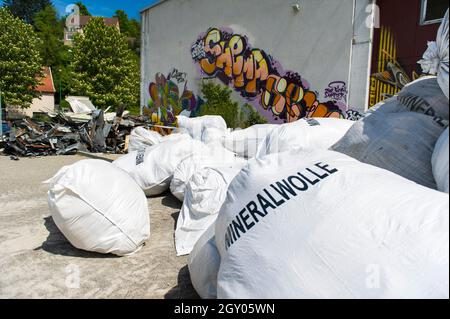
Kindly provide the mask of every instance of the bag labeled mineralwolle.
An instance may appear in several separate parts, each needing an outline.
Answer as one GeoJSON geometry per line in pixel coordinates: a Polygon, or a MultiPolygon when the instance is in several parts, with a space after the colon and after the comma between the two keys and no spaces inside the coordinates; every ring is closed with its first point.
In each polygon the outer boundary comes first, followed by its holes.
{"type": "Polygon", "coordinates": [[[110,253],[122,256],[131,254],[139,250],[150,235],[150,221],[146,197],[140,188],[127,173],[105,161],[95,160],[82,160],[70,166],[63,167],[53,178],[46,182],[49,186],[48,197],[48,203],[54,222],[71,244],[80,249],[102,253],[110,253]]]}
{"type": "Polygon", "coordinates": [[[449,195],[419,185],[393,173],[358,161],[345,155],[330,151],[316,150],[293,151],[269,155],[260,159],[251,159],[229,186],[227,196],[216,221],[215,239],[221,259],[217,282],[217,298],[257,299],[276,298],[449,298],[449,195]],[[375,270],[379,276],[375,282],[367,275],[375,270]]]}

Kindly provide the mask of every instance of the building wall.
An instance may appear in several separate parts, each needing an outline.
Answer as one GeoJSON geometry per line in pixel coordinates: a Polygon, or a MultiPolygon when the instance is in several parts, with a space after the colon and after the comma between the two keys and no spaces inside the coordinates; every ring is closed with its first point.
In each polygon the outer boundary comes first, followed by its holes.
{"type": "Polygon", "coordinates": [[[166,116],[161,122],[169,124],[177,113],[188,110],[195,113],[201,103],[199,95],[199,84],[202,78],[213,78],[233,88],[235,98],[251,104],[271,122],[281,123],[294,120],[302,116],[343,116],[349,108],[365,111],[367,96],[367,87],[363,84],[368,82],[370,29],[361,27],[367,18],[366,7],[369,0],[299,0],[300,9],[297,13],[292,6],[296,1],[288,0],[224,0],[220,1],[200,0],[167,0],[142,12],[142,53],[141,106],[152,106],[145,111],[152,113],[159,106],[173,113],[166,116]],[[222,39],[212,47],[205,40],[208,34],[222,39]],[[216,56],[208,63],[205,53],[214,51],[216,56]],[[357,29],[359,40],[352,46],[353,35],[357,29]],[[359,71],[350,73],[351,60],[359,71]],[[164,98],[164,86],[171,95],[171,99],[164,98]],[[175,100],[179,102],[175,108],[166,101],[175,100]],[[356,89],[349,93],[350,82],[355,84],[356,89]],[[230,41],[237,46],[233,52],[229,48],[230,41]],[[311,112],[305,114],[305,105],[311,112]],[[349,99],[355,104],[348,106],[349,99]],[[355,21],[361,25],[355,27],[355,21]]]}
{"type": "Polygon", "coordinates": [[[428,41],[435,41],[437,33],[440,23],[424,25],[420,25],[421,5],[421,0],[408,0],[406,5],[404,0],[377,0],[377,4],[379,9],[379,28],[375,28],[373,51],[371,65],[371,83],[370,90],[369,107],[373,106],[386,98],[399,92],[405,83],[414,80],[421,72],[421,68],[417,63],[422,57],[427,48],[428,41]],[[389,72],[395,80],[391,84],[381,80],[376,76],[384,71],[389,72]],[[389,66],[393,65],[394,69],[389,66]]]}
{"type": "Polygon", "coordinates": [[[54,111],[55,107],[55,101],[54,94],[43,93],[40,98],[34,98],[30,107],[25,109],[20,109],[22,108],[8,106],[8,116],[10,117],[25,116],[32,117],[34,112],[38,113],[41,112],[49,112],[54,111]]]}

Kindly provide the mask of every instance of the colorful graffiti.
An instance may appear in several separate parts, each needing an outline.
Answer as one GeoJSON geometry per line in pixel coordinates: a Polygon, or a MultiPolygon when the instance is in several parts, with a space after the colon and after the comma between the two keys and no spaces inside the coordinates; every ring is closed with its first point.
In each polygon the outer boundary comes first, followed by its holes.
{"type": "Polygon", "coordinates": [[[395,39],[389,28],[382,27],[380,31],[380,42],[378,56],[376,73],[372,74],[371,79],[369,107],[371,107],[384,100],[398,93],[404,86],[412,81],[416,80],[420,76],[415,72],[413,72],[411,77],[409,77],[404,69],[397,60],[397,47],[395,39]]]}
{"type": "Polygon", "coordinates": [[[253,48],[249,45],[247,37],[234,33],[230,30],[211,28],[194,43],[191,49],[192,58],[199,66],[202,74],[207,78],[217,78],[227,85],[231,86],[256,107],[260,106],[265,110],[269,110],[276,121],[292,122],[304,117],[336,117],[341,118],[345,117],[346,107],[343,103],[337,104],[337,99],[322,103],[318,101],[318,93],[310,90],[309,85],[298,73],[289,71],[284,72],[280,64],[262,50],[253,48]]]}
{"type": "Polygon", "coordinates": [[[286,77],[282,77],[275,75],[270,75],[267,80],[264,90],[261,97],[261,105],[266,109],[271,109],[273,114],[281,118],[284,111],[288,122],[292,122],[301,118],[326,117],[334,117],[339,118],[343,117],[342,111],[332,102],[320,103],[317,99],[316,93],[308,90],[305,90],[303,86],[290,81],[290,79],[286,77]]]}
{"type": "Polygon", "coordinates": [[[150,99],[148,107],[144,109],[144,115],[149,116],[154,124],[168,126],[174,126],[176,122],[176,116],[184,111],[189,112],[190,116],[196,116],[203,102],[201,98],[197,96],[191,91],[187,89],[186,73],[179,72],[178,70],[174,69],[169,73],[167,77],[160,73],[156,74],[155,81],[150,83],[149,88],[150,99]],[[179,85],[184,85],[181,92],[179,85]]]}
{"type": "Polygon", "coordinates": [[[328,87],[325,89],[325,93],[324,97],[327,99],[331,99],[335,101],[341,101],[345,102],[347,100],[347,96],[348,92],[347,90],[346,83],[343,81],[334,81],[330,83],[329,83],[328,87]]]}

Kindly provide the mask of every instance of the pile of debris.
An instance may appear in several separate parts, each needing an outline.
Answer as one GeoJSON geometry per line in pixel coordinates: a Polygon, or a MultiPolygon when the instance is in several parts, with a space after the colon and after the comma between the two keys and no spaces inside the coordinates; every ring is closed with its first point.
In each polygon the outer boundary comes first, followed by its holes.
{"type": "Polygon", "coordinates": [[[122,154],[127,152],[127,137],[135,126],[141,126],[146,124],[148,120],[144,117],[130,116],[122,108],[116,113],[107,113],[101,110],[94,110],[89,114],[57,113],[49,115],[49,121],[37,121],[29,119],[25,119],[12,121],[11,129],[3,136],[2,148],[4,153],[12,156],[25,157],[56,155],[71,155],[80,151],[98,153],[113,153],[122,154]]]}

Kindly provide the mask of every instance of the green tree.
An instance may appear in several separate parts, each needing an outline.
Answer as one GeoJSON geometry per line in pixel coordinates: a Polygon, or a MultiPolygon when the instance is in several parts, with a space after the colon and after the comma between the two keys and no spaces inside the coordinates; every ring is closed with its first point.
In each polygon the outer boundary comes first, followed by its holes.
{"type": "Polygon", "coordinates": [[[45,9],[48,5],[52,5],[50,0],[3,0],[4,6],[8,7],[11,13],[15,16],[23,20],[28,23],[33,23],[34,16],[39,12],[45,9]]]}
{"type": "Polygon", "coordinates": [[[95,105],[101,108],[105,108],[112,106],[116,108],[123,102],[128,108],[139,105],[139,83],[140,79],[139,70],[139,64],[134,54],[129,50],[126,37],[119,32],[115,27],[105,25],[102,18],[93,18],[84,29],[82,34],[77,34],[74,39],[71,67],[73,83],[71,89],[73,94],[89,96],[95,105]]]}
{"type": "Polygon", "coordinates": [[[128,14],[123,10],[116,10],[114,17],[118,17],[120,28],[121,33],[127,37],[129,42],[129,46],[138,56],[140,52],[140,41],[141,27],[140,22],[134,19],[129,19],[128,14]]]}
{"type": "Polygon", "coordinates": [[[0,8],[0,90],[5,103],[14,106],[29,107],[33,98],[38,97],[39,93],[34,90],[39,83],[36,76],[43,76],[41,60],[39,52],[40,43],[31,25],[25,23],[11,14],[7,8],[0,8]]]}
{"type": "Polygon", "coordinates": [[[65,46],[64,45],[62,40],[65,23],[65,17],[62,24],[60,18],[59,20],[56,10],[53,6],[47,6],[44,10],[37,13],[34,19],[34,27],[38,36],[41,39],[40,52],[44,66],[51,66],[55,87],[57,92],[56,97],[56,102],[60,104],[59,97],[59,91],[63,97],[69,94],[70,76],[68,68],[69,62],[69,47],[65,46]]]}
{"type": "Polygon", "coordinates": [[[87,16],[91,16],[91,15],[86,6],[80,1],[78,2],[76,2],[75,5],[77,5],[80,11],[80,15],[87,16]]]}
{"type": "Polygon", "coordinates": [[[34,26],[37,34],[41,41],[40,51],[43,64],[46,66],[56,67],[61,65],[61,53],[63,44],[61,40],[63,34],[57,15],[56,9],[51,4],[43,10],[37,13],[34,19],[34,26]]]}

